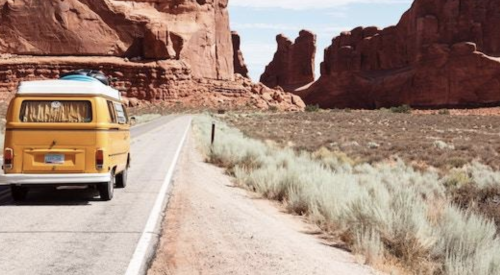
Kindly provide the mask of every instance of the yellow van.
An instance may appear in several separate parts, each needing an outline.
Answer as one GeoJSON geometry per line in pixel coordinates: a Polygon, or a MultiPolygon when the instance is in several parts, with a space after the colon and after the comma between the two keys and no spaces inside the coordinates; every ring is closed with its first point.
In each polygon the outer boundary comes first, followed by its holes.
{"type": "Polygon", "coordinates": [[[119,92],[109,86],[94,74],[78,73],[69,75],[57,80],[49,80],[22,82],[8,108],[3,161],[4,174],[0,176],[0,185],[10,185],[14,200],[24,200],[30,187],[85,185],[96,187],[102,200],[112,200],[115,186],[121,188],[125,187],[127,182],[127,172],[130,166],[130,129],[129,120],[119,92]]]}

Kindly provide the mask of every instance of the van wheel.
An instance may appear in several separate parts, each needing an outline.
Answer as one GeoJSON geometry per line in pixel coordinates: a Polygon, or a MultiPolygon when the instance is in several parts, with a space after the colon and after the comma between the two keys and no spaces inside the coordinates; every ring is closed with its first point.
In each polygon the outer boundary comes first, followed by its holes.
{"type": "Polygon", "coordinates": [[[116,187],[119,188],[125,188],[127,184],[128,174],[128,167],[126,167],[125,170],[116,176],[116,187]]]}
{"type": "Polygon", "coordinates": [[[11,186],[11,191],[14,201],[24,201],[26,198],[29,190],[27,187],[19,186],[11,186]]]}
{"type": "Polygon", "coordinates": [[[106,201],[112,200],[114,192],[114,187],[116,178],[113,171],[112,173],[111,171],[111,178],[109,182],[101,183],[98,186],[99,193],[101,198],[101,200],[106,201]]]}

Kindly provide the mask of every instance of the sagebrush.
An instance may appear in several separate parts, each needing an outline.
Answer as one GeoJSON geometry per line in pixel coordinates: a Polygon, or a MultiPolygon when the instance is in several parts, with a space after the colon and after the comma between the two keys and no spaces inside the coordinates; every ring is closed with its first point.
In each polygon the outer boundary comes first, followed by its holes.
{"type": "MultiPolygon", "coordinates": [[[[431,169],[423,172],[415,170],[398,159],[376,164],[357,164],[344,155],[323,149],[319,152],[313,153],[272,146],[260,141],[248,138],[239,131],[217,122],[217,136],[214,146],[210,145],[210,133],[212,118],[200,115],[194,121],[194,127],[203,149],[209,161],[228,169],[240,185],[258,193],[264,197],[282,202],[290,212],[306,216],[323,230],[340,238],[356,252],[365,256],[368,263],[374,264],[383,262],[387,259],[397,259],[410,271],[416,274],[500,274],[500,243],[494,223],[480,215],[466,211],[453,204],[448,191],[451,186],[458,187],[468,181],[461,176],[443,177],[431,169]]],[[[456,170],[457,175],[461,170],[479,189],[498,184],[499,174],[476,163],[456,170]]]]}

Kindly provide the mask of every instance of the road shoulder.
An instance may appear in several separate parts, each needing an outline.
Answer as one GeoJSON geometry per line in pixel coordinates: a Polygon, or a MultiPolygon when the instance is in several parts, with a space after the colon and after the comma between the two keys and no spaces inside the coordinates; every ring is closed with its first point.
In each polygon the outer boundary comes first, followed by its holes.
{"type": "Polygon", "coordinates": [[[370,268],[356,263],[353,255],[330,246],[314,235],[317,231],[311,226],[303,222],[299,218],[284,213],[271,202],[255,198],[253,194],[235,187],[230,178],[220,169],[205,163],[196,149],[192,138],[188,138],[186,145],[180,160],[171,197],[164,222],[162,235],[155,258],[149,271],[148,275],[167,274],[354,274],[372,274],[370,268]]]}

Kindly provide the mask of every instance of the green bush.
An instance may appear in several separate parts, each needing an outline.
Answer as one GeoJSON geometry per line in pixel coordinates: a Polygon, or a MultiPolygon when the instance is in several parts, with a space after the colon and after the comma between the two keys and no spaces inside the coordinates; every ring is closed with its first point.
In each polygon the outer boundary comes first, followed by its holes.
{"type": "Polygon", "coordinates": [[[442,109],[438,111],[438,114],[441,115],[450,115],[450,111],[447,109],[442,109]]]}
{"type": "Polygon", "coordinates": [[[400,105],[402,106],[395,107],[391,107],[390,110],[393,113],[402,113],[407,114],[411,113],[412,109],[409,105],[400,105]]]}
{"type": "Polygon", "coordinates": [[[274,112],[280,111],[278,110],[280,109],[276,106],[273,105],[269,107],[269,111],[274,112]]]}
{"type": "Polygon", "coordinates": [[[321,110],[319,106],[320,105],[315,104],[317,105],[308,105],[305,107],[305,111],[308,112],[317,112],[321,110]]]}

